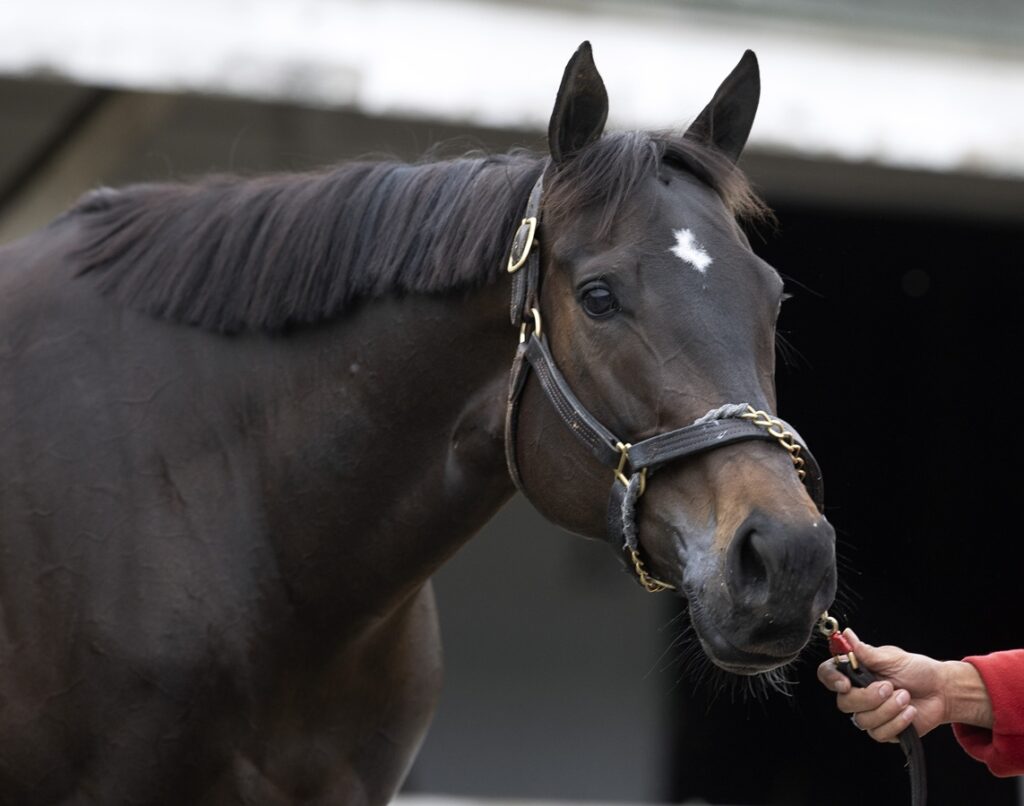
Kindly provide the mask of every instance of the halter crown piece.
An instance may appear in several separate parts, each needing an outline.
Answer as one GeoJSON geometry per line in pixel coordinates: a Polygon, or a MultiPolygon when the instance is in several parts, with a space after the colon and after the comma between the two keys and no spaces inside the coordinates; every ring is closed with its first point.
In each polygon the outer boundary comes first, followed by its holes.
{"type": "Polygon", "coordinates": [[[639,539],[636,508],[651,475],[665,463],[742,441],[759,440],[775,442],[789,453],[794,466],[819,510],[823,509],[823,486],[820,468],[795,430],[777,417],[742,403],[726,404],[707,413],[690,425],[658,434],[634,444],[619,438],[599,422],[578,400],[554,362],[543,331],[539,303],[540,264],[540,221],[545,168],[532,188],[521,223],[514,235],[506,269],[512,276],[510,315],[512,326],[519,329],[520,339],[511,370],[505,429],[506,460],[509,472],[518,489],[529,499],[517,466],[516,443],[518,411],[523,389],[531,370],[560,419],[600,462],[613,470],[607,513],[607,538],[647,592],[671,591],[675,586],[652,576],[644,566],[639,539]]]}

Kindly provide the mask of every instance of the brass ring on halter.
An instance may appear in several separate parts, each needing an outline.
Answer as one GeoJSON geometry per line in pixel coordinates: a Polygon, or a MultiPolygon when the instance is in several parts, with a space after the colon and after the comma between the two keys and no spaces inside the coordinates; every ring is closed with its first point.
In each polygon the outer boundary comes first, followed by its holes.
{"type": "Polygon", "coordinates": [[[534,331],[538,339],[542,334],[542,321],[540,312],[537,307],[533,307],[530,309],[534,322],[534,331]]]}
{"type": "MultiPolygon", "coordinates": [[[[537,307],[530,307],[530,313],[533,319],[534,331],[535,335],[539,338],[542,334],[542,324],[541,315],[537,307]]],[[[520,343],[526,342],[527,333],[527,323],[525,318],[521,325],[520,334],[520,343]]]]}

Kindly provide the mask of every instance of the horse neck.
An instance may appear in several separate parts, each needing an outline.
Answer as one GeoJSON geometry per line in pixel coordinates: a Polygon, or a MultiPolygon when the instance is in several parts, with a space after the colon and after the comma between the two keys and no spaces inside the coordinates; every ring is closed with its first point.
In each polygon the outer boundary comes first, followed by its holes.
{"type": "Polygon", "coordinates": [[[361,607],[378,608],[417,589],[462,543],[483,525],[514,491],[503,461],[503,420],[508,370],[517,337],[506,321],[508,283],[495,283],[467,296],[408,296],[368,302],[335,324],[289,340],[303,357],[296,363],[301,369],[285,383],[268,433],[274,435],[266,452],[264,489],[273,490],[268,503],[269,531],[292,587],[312,602],[319,600],[350,613],[361,607]]]}

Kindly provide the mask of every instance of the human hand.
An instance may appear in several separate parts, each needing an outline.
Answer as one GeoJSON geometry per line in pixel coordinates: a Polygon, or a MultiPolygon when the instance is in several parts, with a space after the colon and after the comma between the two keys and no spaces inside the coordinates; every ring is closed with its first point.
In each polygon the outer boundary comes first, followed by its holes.
{"type": "Polygon", "coordinates": [[[881,679],[862,689],[854,687],[829,659],[819,666],[818,677],[822,684],[837,694],[837,706],[841,712],[852,714],[855,724],[878,742],[892,742],[911,723],[922,736],[945,722],[959,721],[991,727],[991,710],[989,705],[986,716],[987,694],[983,696],[984,706],[978,698],[978,686],[983,694],[984,686],[975,668],[967,663],[938,661],[924,655],[909,653],[895,646],[874,647],[861,641],[851,629],[843,631],[849,641],[858,660],[881,679]]]}

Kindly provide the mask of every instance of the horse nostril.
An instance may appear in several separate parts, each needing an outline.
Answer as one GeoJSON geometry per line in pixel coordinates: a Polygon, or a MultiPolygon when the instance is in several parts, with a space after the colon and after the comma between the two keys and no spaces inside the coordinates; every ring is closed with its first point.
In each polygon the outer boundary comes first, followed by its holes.
{"type": "Polygon", "coordinates": [[[727,552],[725,566],[727,588],[736,606],[760,608],[769,605],[774,614],[805,612],[813,601],[830,597],[834,592],[834,563],[833,532],[827,524],[811,522],[797,524],[777,519],[760,512],[753,512],[736,532],[727,552]]]}
{"type": "Polygon", "coordinates": [[[768,593],[769,569],[760,549],[763,539],[755,528],[747,526],[736,535],[730,547],[728,584],[734,597],[742,592],[745,600],[764,598],[768,593]]]}

